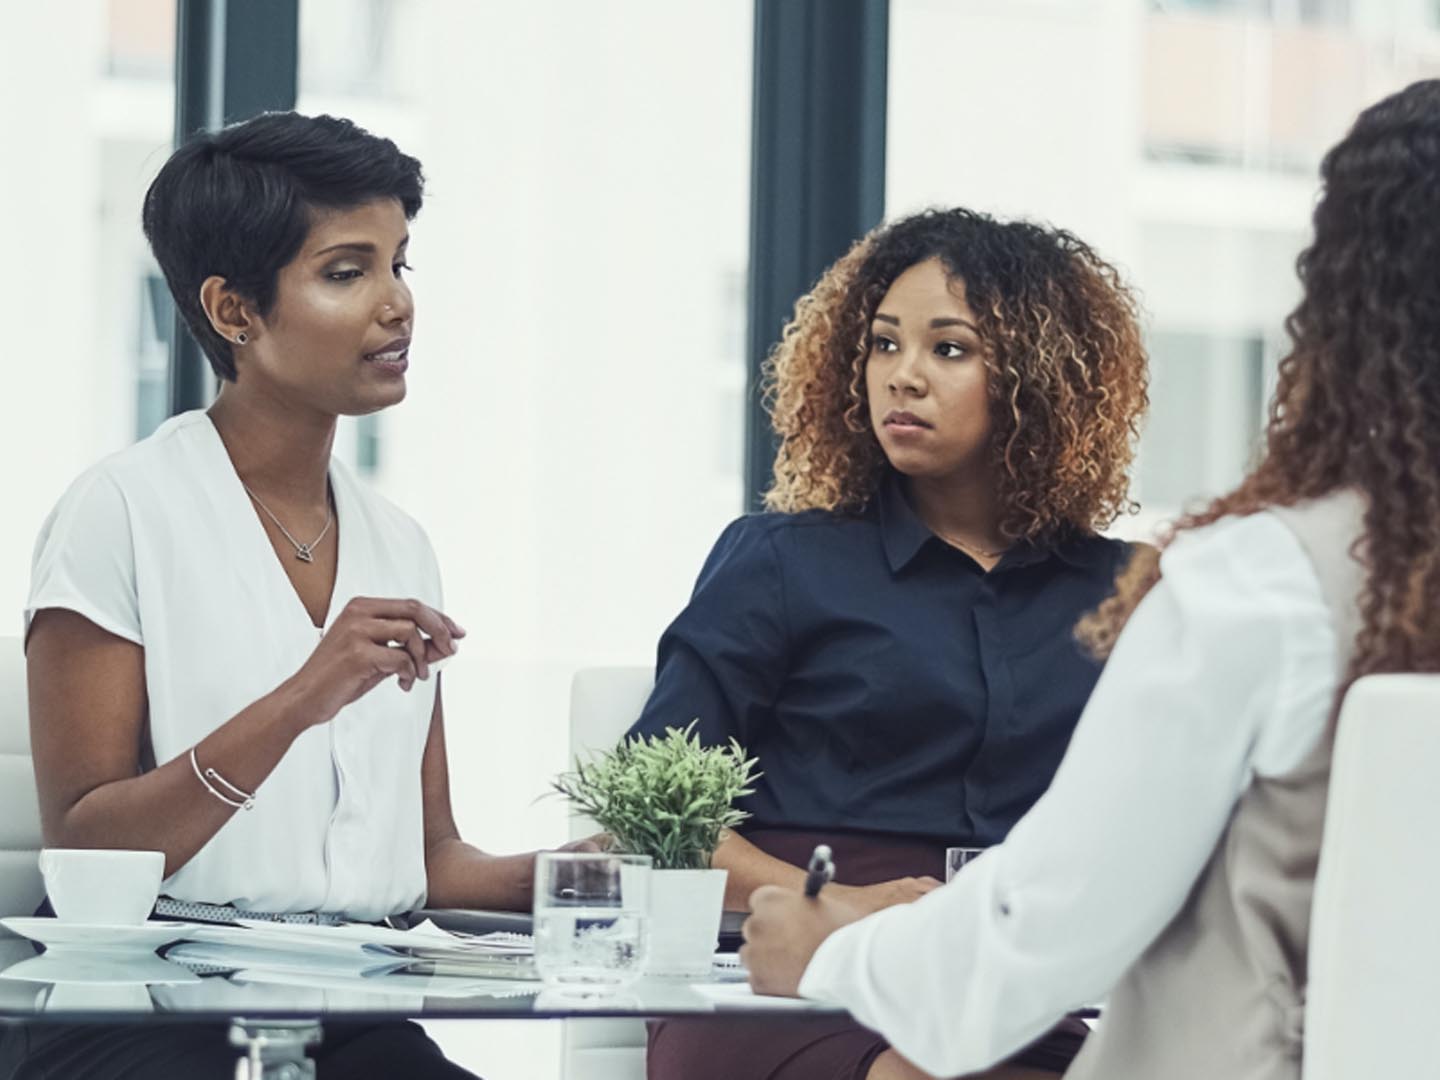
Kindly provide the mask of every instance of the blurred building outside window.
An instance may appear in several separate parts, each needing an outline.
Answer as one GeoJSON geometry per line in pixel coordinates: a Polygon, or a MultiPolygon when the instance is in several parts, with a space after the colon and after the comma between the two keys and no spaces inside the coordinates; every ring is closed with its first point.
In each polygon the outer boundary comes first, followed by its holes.
{"type": "Polygon", "coordinates": [[[1429,0],[1055,0],[892,0],[887,215],[935,204],[963,204],[1005,215],[1034,217],[1073,230],[1126,272],[1144,302],[1152,364],[1152,411],[1140,447],[1134,490],[1143,512],[1115,524],[1119,535],[1148,537],[1183,508],[1234,486],[1254,459],[1278,362],[1288,347],[1282,322],[1300,296],[1293,263],[1308,240],[1321,154],[1342,136],[1360,109],[1415,79],[1440,75],[1440,36],[1429,0]]]}

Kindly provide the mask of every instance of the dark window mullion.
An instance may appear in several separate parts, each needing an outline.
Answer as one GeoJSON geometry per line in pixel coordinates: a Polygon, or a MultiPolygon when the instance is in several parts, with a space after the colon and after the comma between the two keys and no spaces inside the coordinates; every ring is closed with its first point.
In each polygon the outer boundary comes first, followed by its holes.
{"type": "MultiPolygon", "coordinates": [[[[293,108],[296,100],[298,59],[298,0],[177,0],[175,141],[177,146],[191,135],[267,111],[293,108]]],[[[178,314],[171,339],[167,398],[170,415],[207,405],[214,395],[214,377],[202,352],[178,314]]]]}
{"type": "Polygon", "coordinates": [[[747,509],[757,508],[769,483],[776,445],[760,396],[761,367],[797,300],[849,245],[881,220],[884,210],[885,136],[888,0],[755,0],[755,24],[745,497],[747,509]]]}

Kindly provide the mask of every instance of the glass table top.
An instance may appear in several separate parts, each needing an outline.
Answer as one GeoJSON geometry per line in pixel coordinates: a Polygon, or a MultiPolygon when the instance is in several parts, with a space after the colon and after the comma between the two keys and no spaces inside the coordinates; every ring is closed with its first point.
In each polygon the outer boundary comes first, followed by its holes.
{"type": "Polygon", "coordinates": [[[130,1022],[259,1018],[418,1018],[711,1017],[772,1015],[777,1017],[834,1016],[837,1010],[814,1003],[753,996],[741,971],[716,968],[710,976],[699,980],[649,977],[608,993],[578,993],[550,988],[535,980],[423,975],[404,973],[367,974],[296,965],[283,969],[258,966],[213,970],[179,964],[143,947],[112,949],[81,944],[42,952],[28,940],[0,932],[0,1022],[130,1022]]]}

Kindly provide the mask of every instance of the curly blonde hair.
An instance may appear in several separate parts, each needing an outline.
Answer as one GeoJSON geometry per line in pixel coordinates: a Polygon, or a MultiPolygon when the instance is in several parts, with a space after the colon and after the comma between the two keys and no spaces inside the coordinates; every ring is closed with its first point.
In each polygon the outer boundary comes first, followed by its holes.
{"type": "Polygon", "coordinates": [[[968,209],[928,210],[874,230],[831,266],[798,305],[765,367],[766,405],[781,440],[765,505],[772,510],[792,512],[810,509],[856,512],[872,500],[887,462],[870,423],[865,377],[875,310],[895,279],[909,267],[938,256],[951,277],[962,281],[985,349],[992,428],[990,456],[1001,512],[1000,529],[1010,539],[1045,544],[1067,534],[1100,530],[1133,506],[1128,497],[1128,470],[1147,400],[1147,367],[1135,298],[1112,266],[1070,233],[1026,222],[1004,222],[968,209]]]}

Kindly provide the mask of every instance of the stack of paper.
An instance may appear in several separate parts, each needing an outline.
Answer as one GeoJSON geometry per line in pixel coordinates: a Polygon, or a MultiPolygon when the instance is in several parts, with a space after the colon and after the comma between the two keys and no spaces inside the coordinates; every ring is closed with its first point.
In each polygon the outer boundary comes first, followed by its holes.
{"type": "Polygon", "coordinates": [[[186,941],[169,948],[166,957],[182,963],[232,969],[252,969],[318,976],[375,976],[399,973],[410,975],[535,980],[532,941],[528,935],[501,933],[474,936],[451,934],[427,922],[407,931],[358,923],[333,926],[301,925],[242,919],[240,926],[198,926],[186,941]]]}

